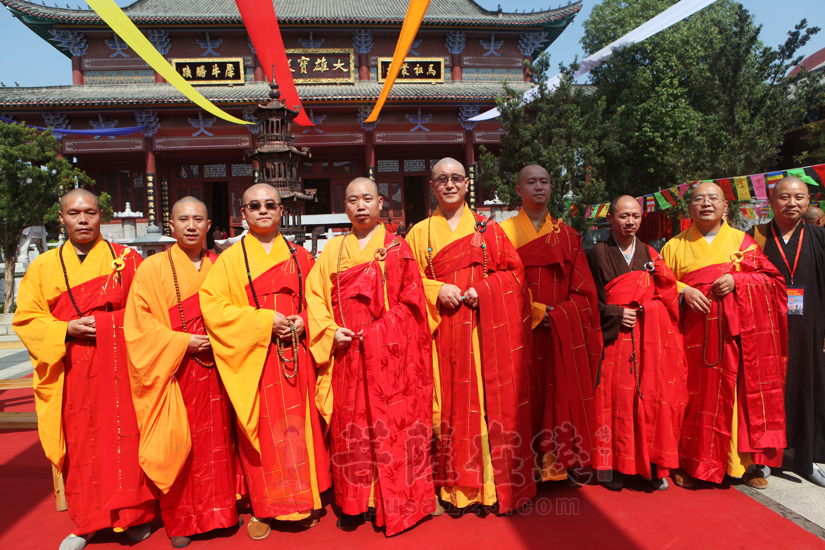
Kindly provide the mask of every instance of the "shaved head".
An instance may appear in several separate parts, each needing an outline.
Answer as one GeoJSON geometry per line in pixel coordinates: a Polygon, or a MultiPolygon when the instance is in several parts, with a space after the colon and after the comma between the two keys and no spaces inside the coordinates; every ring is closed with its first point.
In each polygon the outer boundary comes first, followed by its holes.
{"type": "MultiPolygon", "coordinates": [[[[457,172],[463,175],[467,175],[466,174],[464,167],[460,162],[454,159],[449,157],[445,157],[437,162],[433,167],[431,171],[431,180],[434,181],[444,168],[449,167],[458,167],[457,172]]],[[[448,170],[446,171],[450,172],[453,170],[448,170]]]]}
{"type": "Polygon", "coordinates": [[[720,186],[712,182],[706,182],[698,185],[691,192],[690,197],[691,201],[695,195],[714,194],[724,199],[725,196],[723,191],[720,186]]]}
{"type": "Polygon", "coordinates": [[[771,198],[785,191],[792,190],[790,189],[799,190],[808,193],[808,187],[802,180],[796,177],[790,176],[782,179],[777,183],[771,193],[771,198]]]}
{"type": "Polygon", "coordinates": [[[260,197],[264,196],[268,199],[270,198],[274,199],[277,203],[281,204],[280,194],[276,188],[266,183],[259,183],[253,185],[246,189],[242,197],[242,203],[247,204],[252,196],[258,195],[260,197]],[[266,191],[264,195],[259,195],[260,191],[266,191]]]}
{"type": "Polygon", "coordinates": [[[820,225],[822,224],[818,223],[821,218],[825,217],[825,212],[817,207],[808,207],[803,215],[804,221],[813,224],[820,225]]]}
{"type": "Polygon", "coordinates": [[[173,204],[171,211],[171,217],[174,218],[177,211],[184,206],[189,205],[194,205],[201,212],[203,216],[208,218],[208,212],[205,203],[194,197],[190,196],[187,196],[180,199],[173,204]]]}
{"type": "Polygon", "coordinates": [[[101,208],[99,197],[93,193],[83,188],[76,188],[69,191],[60,197],[59,202],[61,211],[65,210],[68,203],[73,199],[80,197],[86,198],[92,200],[96,206],[98,210],[101,208]]]}
{"type": "Polygon", "coordinates": [[[641,205],[637,199],[629,195],[622,195],[612,200],[609,206],[607,213],[614,216],[618,210],[626,210],[642,212],[641,205]]]}
{"type": "Polygon", "coordinates": [[[345,190],[345,199],[351,194],[351,190],[360,185],[365,184],[369,186],[370,190],[374,192],[375,197],[377,198],[379,194],[379,190],[376,182],[370,178],[364,177],[359,177],[352,180],[347,186],[345,190]]]}
{"type": "Polygon", "coordinates": [[[527,177],[532,176],[537,177],[542,176],[549,181],[550,177],[546,169],[539,165],[534,164],[525,166],[518,172],[517,180],[520,185],[527,177]]]}

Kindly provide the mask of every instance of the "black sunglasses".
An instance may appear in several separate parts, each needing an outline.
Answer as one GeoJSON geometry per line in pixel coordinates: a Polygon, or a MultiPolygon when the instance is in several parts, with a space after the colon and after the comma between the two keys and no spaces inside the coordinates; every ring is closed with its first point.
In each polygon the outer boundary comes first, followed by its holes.
{"type": "Polygon", "coordinates": [[[260,210],[262,206],[269,211],[273,211],[277,209],[282,205],[273,200],[268,200],[263,203],[256,201],[252,201],[242,206],[251,211],[256,211],[260,210]]]}

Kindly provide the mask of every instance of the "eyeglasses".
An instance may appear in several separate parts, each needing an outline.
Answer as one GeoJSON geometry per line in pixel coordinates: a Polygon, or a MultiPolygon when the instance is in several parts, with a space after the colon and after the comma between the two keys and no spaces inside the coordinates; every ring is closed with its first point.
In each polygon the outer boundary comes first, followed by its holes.
{"type": "Polygon", "coordinates": [[[715,195],[708,196],[704,196],[700,195],[692,198],[690,202],[695,205],[703,204],[706,201],[710,202],[713,205],[717,205],[724,201],[724,199],[715,195]]]}
{"type": "Polygon", "coordinates": [[[454,174],[451,176],[442,175],[435,179],[435,183],[441,185],[445,184],[450,180],[456,184],[460,184],[466,179],[466,175],[454,174]]]}
{"type": "Polygon", "coordinates": [[[269,211],[273,211],[277,209],[283,205],[273,200],[268,200],[263,203],[256,201],[252,201],[242,206],[253,212],[260,210],[262,206],[269,211]]]}

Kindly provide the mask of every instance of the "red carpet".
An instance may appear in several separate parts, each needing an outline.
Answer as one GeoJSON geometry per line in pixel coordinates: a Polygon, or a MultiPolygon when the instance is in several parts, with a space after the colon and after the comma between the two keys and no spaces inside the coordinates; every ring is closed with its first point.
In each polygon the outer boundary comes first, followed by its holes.
{"type": "MultiPolygon", "coordinates": [[[[599,486],[587,486],[577,490],[554,486],[541,488],[532,510],[508,517],[480,516],[468,513],[460,517],[443,516],[426,520],[411,530],[389,539],[366,523],[351,533],[343,533],[335,528],[336,511],[328,504],[320,524],[309,531],[294,532],[287,527],[275,529],[265,542],[254,542],[247,537],[245,527],[211,534],[195,539],[190,547],[197,550],[261,548],[276,544],[286,544],[306,550],[317,548],[353,549],[446,546],[449,550],[491,548],[657,549],[804,549],[825,548],[825,542],[731,487],[686,490],[673,486],[666,492],[652,492],[644,485],[633,481],[621,493],[613,493],[599,486]]],[[[0,549],[29,550],[55,550],[73,526],[67,514],[55,512],[50,469],[34,431],[24,432],[0,432],[0,549]]],[[[11,390],[0,393],[0,410],[33,410],[33,399],[27,390],[11,390]]],[[[134,545],[122,535],[107,532],[98,534],[86,547],[90,550],[100,550],[134,545]]],[[[142,550],[171,549],[169,541],[162,527],[139,546],[142,550]]]]}

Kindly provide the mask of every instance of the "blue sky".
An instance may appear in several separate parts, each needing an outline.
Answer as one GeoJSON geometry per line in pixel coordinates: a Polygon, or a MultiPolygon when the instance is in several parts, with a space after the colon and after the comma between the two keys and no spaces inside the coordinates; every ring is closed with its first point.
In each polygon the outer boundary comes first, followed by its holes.
{"type": "MultiPolygon", "coordinates": [[[[0,81],[11,87],[16,81],[22,86],[71,85],[71,61],[28,29],[5,9],[0,9],[0,50],[2,57],[0,64],[0,81]]],[[[787,31],[805,17],[811,26],[825,27],[825,0],[786,0],[782,3],[775,0],[743,0],[743,4],[755,15],[756,22],[763,25],[762,41],[774,47],[785,41],[787,31]]],[[[579,42],[583,33],[582,24],[598,0],[585,0],[583,9],[573,23],[549,49],[552,57],[551,66],[556,67],[559,62],[570,63],[576,55],[582,56],[579,42]]],[[[548,0],[477,0],[484,8],[493,9],[500,3],[505,11],[528,11],[547,7],[548,0]]],[[[825,47],[825,29],[811,41],[802,53],[806,56],[825,47]]],[[[116,0],[120,6],[129,5],[132,1],[116,0]]],[[[80,2],[75,0],[69,4],[75,8],[80,2]]],[[[87,9],[86,3],[81,1],[80,5],[87,9]]],[[[62,1],[61,7],[67,3],[62,1]]]]}

